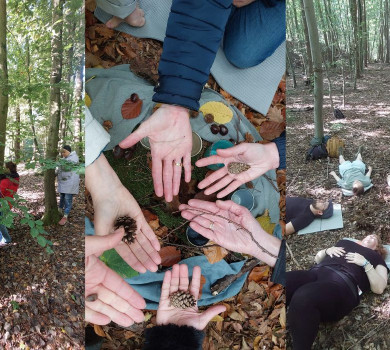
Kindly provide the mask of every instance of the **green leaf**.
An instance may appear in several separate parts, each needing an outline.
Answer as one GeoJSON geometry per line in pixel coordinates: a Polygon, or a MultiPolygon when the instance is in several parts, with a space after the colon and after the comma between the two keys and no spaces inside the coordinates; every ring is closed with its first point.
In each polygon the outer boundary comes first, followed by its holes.
{"type": "Polygon", "coordinates": [[[47,242],[46,238],[42,236],[38,236],[37,239],[39,245],[43,247],[47,246],[46,245],[46,241],[47,242]]]}
{"type": "Polygon", "coordinates": [[[22,218],[20,222],[22,225],[27,223],[29,219],[27,218],[22,218]]]}
{"type": "Polygon", "coordinates": [[[105,264],[120,275],[121,277],[126,278],[130,278],[138,275],[139,273],[131,268],[122,258],[116,251],[115,249],[110,249],[112,250],[105,251],[101,257],[100,258],[105,264]]]}
{"type": "Polygon", "coordinates": [[[50,248],[52,247],[47,246],[46,249],[45,249],[48,254],[52,254],[55,252],[50,248]]]}
{"type": "Polygon", "coordinates": [[[18,310],[20,307],[19,303],[15,301],[11,301],[11,303],[13,310],[18,310]]]}
{"type": "Polygon", "coordinates": [[[39,231],[34,227],[30,229],[30,234],[33,236],[31,237],[37,238],[35,237],[39,236],[39,231]]]}

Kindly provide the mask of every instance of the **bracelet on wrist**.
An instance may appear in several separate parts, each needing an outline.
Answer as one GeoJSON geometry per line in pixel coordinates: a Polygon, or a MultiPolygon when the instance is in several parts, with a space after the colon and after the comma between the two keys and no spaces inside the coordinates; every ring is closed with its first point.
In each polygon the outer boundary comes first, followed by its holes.
{"type": "Polygon", "coordinates": [[[369,263],[368,268],[366,268],[364,269],[366,273],[373,269],[374,269],[373,265],[369,263]]]}
{"type": "Polygon", "coordinates": [[[364,268],[366,268],[367,265],[371,263],[366,259],[363,265],[361,266],[364,268]]]}

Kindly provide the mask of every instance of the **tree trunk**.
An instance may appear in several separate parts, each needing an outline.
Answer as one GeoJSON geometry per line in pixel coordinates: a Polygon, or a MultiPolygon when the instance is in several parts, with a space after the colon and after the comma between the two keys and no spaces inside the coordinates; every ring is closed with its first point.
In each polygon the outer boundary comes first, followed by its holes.
{"type": "Polygon", "coordinates": [[[328,82],[329,96],[330,101],[331,105],[331,109],[333,113],[334,110],[333,97],[332,91],[333,91],[332,83],[330,77],[329,70],[327,66],[326,60],[323,60],[323,62],[325,69],[326,74],[328,82]]]}
{"type": "Polygon", "coordinates": [[[286,42],[286,51],[287,61],[290,67],[293,80],[293,88],[295,89],[297,86],[296,77],[293,63],[290,57],[290,51],[286,42]]]}
{"type": "Polygon", "coordinates": [[[21,106],[17,105],[16,110],[16,131],[15,146],[14,148],[15,152],[15,156],[16,162],[19,162],[20,160],[20,149],[21,133],[21,129],[20,125],[21,121],[20,116],[20,107],[21,106]]]}
{"type": "Polygon", "coordinates": [[[308,78],[310,81],[313,73],[313,62],[309,36],[308,31],[308,26],[305,12],[304,7],[304,0],[300,0],[301,6],[301,13],[303,26],[305,38],[306,51],[308,56],[308,60],[309,72],[307,72],[308,78]]]}
{"type": "Polygon", "coordinates": [[[30,123],[31,127],[35,150],[34,155],[37,154],[40,156],[42,155],[37,139],[36,134],[35,123],[35,119],[33,115],[33,107],[31,97],[31,86],[30,65],[30,50],[29,39],[27,36],[26,41],[26,67],[28,83],[28,95],[27,99],[28,105],[28,111],[30,123]]]}
{"type": "Polygon", "coordinates": [[[356,79],[360,78],[359,61],[359,43],[358,30],[358,26],[357,9],[356,0],[349,0],[350,5],[351,17],[352,22],[354,39],[353,50],[355,61],[355,87],[356,85],[356,79]]]}
{"type": "Polygon", "coordinates": [[[6,0],[0,0],[0,166],[3,166],[4,160],[5,147],[6,137],[6,126],[8,111],[8,80],[7,57],[7,27],[6,4],[6,0]]]}
{"type": "Polygon", "coordinates": [[[385,51],[384,49],[385,57],[385,63],[390,63],[390,45],[389,26],[389,0],[385,0],[384,19],[384,35],[385,39],[384,41],[385,51]]]}
{"type": "Polygon", "coordinates": [[[324,135],[322,109],[323,107],[323,83],[322,60],[321,49],[319,39],[317,23],[314,9],[313,0],[303,0],[307,23],[309,37],[310,41],[311,53],[313,58],[314,74],[314,111],[315,133],[314,139],[310,142],[313,144],[322,144],[324,135]]]}
{"type": "MultiPolygon", "coordinates": [[[[50,89],[50,122],[47,140],[46,159],[56,160],[58,152],[59,127],[61,110],[61,93],[59,83],[61,82],[62,70],[62,26],[63,8],[64,0],[52,0],[52,29],[51,52],[51,57],[52,61],[51,66],[50,89]]],[[[58,223],[59,218],[59,214],[56,201],[55,178],[55,169],[47,169],[44,174],[45,206],[45,212],[43,220],[46,225],[58,223]]]]}
{"type": "Polygon", "coordinates": [[[77,149],[77,153],[80,157],[82,154],[82,134],[81,121],[83,110],[84,110],[83,105],[82,97],[83,85],[83,77],[84,63],[82,58],[76,73],[75,81],[74,100],[77,107],[76,110],[76,117],[74,120],[74,125],[75,147],[76,151],[77,149]]]}

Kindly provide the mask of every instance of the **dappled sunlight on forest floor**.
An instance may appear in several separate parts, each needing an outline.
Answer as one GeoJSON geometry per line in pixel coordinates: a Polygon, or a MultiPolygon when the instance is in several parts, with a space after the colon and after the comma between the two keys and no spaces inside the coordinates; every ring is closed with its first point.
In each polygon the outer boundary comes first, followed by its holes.
{"type": "MultiPolygon", "coordinates": [[[[84,341],[84,330],[83,326],[84,310],[84,266],[83,262],[84,252],[84,201],[83,190],[84,186],[82,181],[80,188],[81,195],[75,196],[74,205],[68,224],[63,227],[55,226],[47,227],[48,237],[53,243],[54,254],[48,255],[30,235],[29,226],[20,224],[20,218],[16,217],[14,221],[14,228],[8,230],[13,242],[5,247],[0,247],[0,326],[0,349],[80,349],[84,341]]],[[[26,170],[23,165],[19,165],[20,183],[19,195],[26,200],[29,211],[37,219],[43,215],[44,209],[44,195],[43,176],[34,174],[34,170],[26,170]]]]}
{"type": "MultiPolygon", "coordinates": [[[[324,97],[324,124],[325,134],[336,135],[345,141],[345,159],[354,159],[359,145],[363,146],[363,161],[373,167],[372,179],[374,187],[359,198],[343,197],[341,191],[333,177],[327,175],[331,171],[338,171],[338,159],[332,157],[329,163],[325,160],[305,163],[305,156],[314,133],[313,110],[306,110],[313,106],[312,91],[299,80],[298,86],[294,91],[291,81],[288,82],[287,137],[287,185],[288,195],[321,198],[331,198],[336,203],[341,203],[343,210],[344,228],[312,234],[290,236],[287,241],[301,269],[312,267],[315,254],[320,250],[331,246],[343,237],[350,237],[360,239],[369,234],[376,233],[386,242],[390,244],[390,191],[386,178],[390,172],[389,151],[390,137],[390,65],[370,64],[364,73],[364,77],[357,82],[358,91],[353,91],[353,85],[350,81],[351,77],[347,77],[345,108],[342,104],[342,74],[331,73],[333,88],[334,105],[344,113],[345,119],[335,120],[328,96],[324,97]]],[[[382,295],[368,294],[363,296],[360,305],[348,316],[334,324],[322,325],[313,349],[390,349],[390,340],[386,331],[390,325],[390,287],[388,286],[382,295]]],[[[287,270],[295,270],[299,267],[289,258],[287,270]]],[[[324,90],[327,95],[327,80],[324,78],[324,90]]]]}

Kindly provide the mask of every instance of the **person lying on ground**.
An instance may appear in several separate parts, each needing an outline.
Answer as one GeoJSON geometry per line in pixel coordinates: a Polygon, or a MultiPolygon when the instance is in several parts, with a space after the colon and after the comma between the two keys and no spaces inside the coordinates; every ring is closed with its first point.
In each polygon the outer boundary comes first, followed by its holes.
{"type": "Polygon", "coordinates": [[[304,198],[300,197],[290,197],[286,196],[286,234],[291,234],[299,231],[311,224],[316,218],[320,218],[327,219],[333,215],[333,205],[332,201],[313,199],[304,198]]]}
{"type": "Polygon", "coordinates": [[[120,276],[103,263],[98,257],[106,250],[117,247],[121,242],[124,232],[123,230],[117,230],[115,233],[103,236],[86,236],[85,241],[85,321],[100,325],[105,325],[112,321],[124,327],[128,327],[135,322],[141,322],[145,319],[142,310],[146,305],[144,299],[120,276]]]}
{"type": "Polygon", "coordinates": [[[320,322],[335,322],[347,315],[359,304],[360,294],[371,291],[377,294],[382,294],[386,288],[389,270],[385,264],[386,251],[377,235],[372,234],[357,242],[344,239],[339,241],[335,246],[324,249],[318,252],[315,258],[316,265],[307,271],[291,271],[286,273],[286,301],[288,308],[287,320],[293,341],[293,349],[302,350],[310,350],[317,334],[320,322]]]}
{"type": "Polygon", "coordinates": [[[368,172],[365,175],[366,166],[362,159],[361,153],[362,147],[359,147],[356,159],[353,162],[344,160],[343,151],[340,147],[339,154],[340,152],[339,161],[339,171],[341,178],[337,176],[334,170],[328,174],[332,175],[337,182],[338,185],[344,189],[343,193],[346,195],[354,195],[356,196],[361,195],[370,188],[372,187],[372,183],[370,178],[373,169],[370,165],[368,168],[368,172]]]}
{"type": "Polygon", "coordinates": [[[205,195],[209,195],[217,191],[221,191],[217,194],[217,198],[222,198],[228,195],[242,185],[259,177],[268,171],[274,169],[285,169],[285,134],[269,144],[248,143],[242,143],[233,147],[225,149],[218,149],[217,154],[206,158],[199,159],[194,165],[201,167],[220,163],[226,165],[200,182],[197,186],[201,189],[208,187],[205,191],[205,195]],[[233,174],[228,171],[228,164],[233,162],[243,163],[250,166],[249,169],[238,174],[233,174]]]}
{"type": "MultiPolygon", "coordinates": [[[[17,168],[16,164],[10,161],[5,164],[6,168],[4,172],[0,176],[0,198],[13,198],[15,193],[18,191],[20,178],[17,172],[17,168]]],[[[0,246],[4,246],[12,241],[7,228],[4,224],[0,224],[0,246]]],[[[9,208],[12,208],[12,204],[8,201],[9,208]]],[[[0,220],[3,215],[0,208],[0,220]]]]}
{"type": "Polygon", "coordinates": [[[203,331],[212,318],[226,310],[226,307],[222,305],[215,305],[200,313],[197,307],[197,301],[199,296],[201,275],[201,270],[199,266],[194,266],[191,284],[189,284],[188,267],[185,263],[180,265],[173,265],[172,270],[168,270],[165,274],[162,286],[161,295],[156,317],[156,326],[146,329],[145,334],[145,340],[143,350],[157,350],[188,349],[201,350],[203,341],[205,335],[203,331]],[[187,292],[193,297],[194,305],[184,309],[173,306],[171,300],[171,296],[179,291],[187,292]]]}
{"type": "MultiPolygon", "coordinates": [[[[72,208],[73,196],[78,194],[79,190],[80,176],[76,171],[67,169],[65,164],[65,166],[59,166],[57,173],[58,185],[58,191],[60,195],[59,209],[63,212],[63,218],[59,221],[59,225],[64,226],[68,221],[68,217],[70,212],[72,208]]],[[[61,151],[62,159],[75,164],[79,164],[79,158],[76,151],[72,151],[70,145],[64,145],[61,151]]]]}
{"type": "MultiPolygon", "coordinates": [[[[232,6],[232,0],[202,1],[196,2],[180,0],[173,0],[159,66],[159,81],[156,86],[153,101],[164,104],[151,117],[119,144],[123,148],[129,148],[145,137],[149,137],[152,157],[152,174],[156,196],[164,196],[169,203],[179,191],[182,167],[184,167],[185,181],[189,182],[191,178],[191,161],[192,137],[189,119],[189,110],[198,111],[200,96],[209,76],[210,70],[225,33],[224,44],[226,54],[231,63],[239,67],[244,68],[259,64],[272,54],[285,39],[285,1],[270,0],[237,2],[240,7],[246,2],[248,6],[238,8],[232,6]],[[264,13],[268,8],[276,9],[272,12],[276,17],[271,19],[264,13]],[[259,33],[264,33],[261,45],[253,45],[257,41],[259,33]]],[[[101,0],[105,5],[119,11],[121,7],[125,9],[121,17],[127,15],[129,6],[134,6],[135,1],[129,0],[101,0]]],[[[115,13],[106,8],[107,13],[115,13]]]]}
{"type": "Polygon", "coordinates": [[[285,242],[269,234],[263,230],[259,223],[252,215],[248,209],[231,201],[221,201],[219,200],[214,203],[195,199],[192,199],[186,204],[179,205],[179,209],[183,218],[190,221],[190,227],[203,236],[211,240],[217,244],[229,250],[250,255],[260,260],[274,268],[271,278],[272,282],[284,285],[285,276],[285,242]]]}

